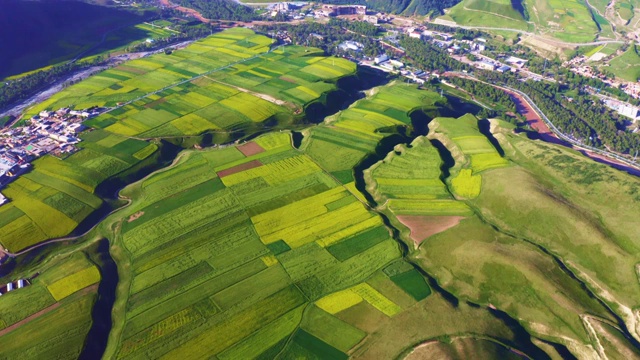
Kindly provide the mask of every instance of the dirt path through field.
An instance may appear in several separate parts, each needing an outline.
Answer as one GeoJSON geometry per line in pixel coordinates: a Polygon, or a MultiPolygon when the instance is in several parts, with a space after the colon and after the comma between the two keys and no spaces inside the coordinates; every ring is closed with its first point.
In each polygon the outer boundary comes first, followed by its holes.
{"type": "Polygon", "coordinates": [[[248,89],[237,86],[220,81],[212,78],[206,75],[205,78],[225,86],[231,87],[239,91],[253,95],[264,100],[280,106],[285,106],[293,109],[297,109],[297,106],[291,103],[281,100],[269,95],[255,92],[248,89]]]}
{"type": "Polygon", "coordinates": [[[30,322],[43,315],[52,311],[60,306],[60,302],[56,302],[56,303],[31,315],[24,319],[0,331],[0,337],[1,337],[11,332],[19,327],[24,325],[30,322]]]}

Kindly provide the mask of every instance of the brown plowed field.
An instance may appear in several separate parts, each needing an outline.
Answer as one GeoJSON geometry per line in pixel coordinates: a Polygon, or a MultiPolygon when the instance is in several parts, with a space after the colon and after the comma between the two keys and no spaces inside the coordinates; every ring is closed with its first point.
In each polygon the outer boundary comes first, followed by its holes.
{"type": "Polygon", "coordinates": [[[263,165],[260,161],[256,160],[254,160],[249,162],[239,165],[223,170],[222,170],[217,173],[220,178],[250,169],[262,166],[263,165]]]}
{"type": "Polygon", "coordinates": [[[431,236],[444,231],[457,225],[465,217],[459,216],[412,216],[407,215],[403,216],[397,216],[398,220],[403,224],[409,228],[411,232],[410,235],[416,246],[418,246],[426,239],[431,236]]]}
{"type": "Polygon", "coordinates": [[[249,142],[247,143],[239,146],[236,148],[246,156],[250,156],[261,153],[265,151],[261,146],[254,142],[249,142]]]}

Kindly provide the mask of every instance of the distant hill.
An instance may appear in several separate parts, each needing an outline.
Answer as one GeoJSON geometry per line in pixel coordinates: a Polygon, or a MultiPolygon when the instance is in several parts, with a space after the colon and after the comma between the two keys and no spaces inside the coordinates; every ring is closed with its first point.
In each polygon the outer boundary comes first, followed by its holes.
{"type": "Polygon", "coordinates": [[[532,1],[516,0],[463,0],[446,11],[446,15],[442,19],[453,21],[461,25],[486,26],[524,30],[552,36],[567,42],[586,42],[594,40],[598,37],[612,39],[616,37],[612,25],[616,27],[619,36],[621,30],[629,31],[636,30],[638,23],[634,10],[640,1],[636,0],[628,0],[618,1],[612,6],[607,6],[608,2],[603,0],[593,0],[589,2],[578,0],[557,1],[553,0],[536,0],[532,1]]]}
{"type": "MultiPolygon", "coordinates": [[[[131,12],[74,1],[25,1],[3,0],[0,13],[0,74],[0,78],[17,74],[71,59],[83,52],[91,49],[102,41],[104,34],[108,31],[144,21],[145,17],[131,12]]],[[[125,44],[133,40],[146,38],[147,34],[141,31],[129,31],[127,37],[109,44],[114,48],[125,44]]],[[[95,50],[108,50],[109,48],[95,50]]]]}
{"type": "Polygon", "coordinates": [[[323,3],[334,4],[359,4],[368,6],[371,10],[397,14],[410,15],[425,15],[430,13],[443,14],[444,9],[451,7],[459,3],[462,0],[324,0],[323,3]]]}

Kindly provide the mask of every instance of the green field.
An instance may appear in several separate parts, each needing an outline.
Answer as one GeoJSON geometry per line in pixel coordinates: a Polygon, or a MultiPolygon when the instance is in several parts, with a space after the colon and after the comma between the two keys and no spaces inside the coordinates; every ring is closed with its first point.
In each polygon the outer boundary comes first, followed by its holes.
{"type": "Polygon", "coordinates": [[[33,170],[21,176],[2,191],[12,201],[0,208],[0,230],[3,234],[1,241],[3,246],[10,251],[16,252],[46,239],[60,237],[67,234],[103,204],[103,200],[94,194],[96,187],[104,181],[134,166],[157,151],[156,145],[111,134],[101,130],[97,130],[80,135],[84,141],[79,144],[81,150],[63,160],[47,155],[33,162],[33,170]]]}
{"type": "Polygon", "coordinates": [[[455,164],[452,168],[450,180],[451,190],[458,198],[467,199],[472,199],[481,194],[482,178],[479,174],[488,170],[509,166],[508,160],[504,159],[490,141],[478,130],[478,119],[469,114],[457,119],[438,118],[429,124],[431,130],[430,137],[439,140],[448,148],[455,160],[455,164]]]}
{"type": "Polygon", "coordinates": [[[640,55],[638,55],[636,47],[632,45],[621,55],[616,57],[610,61],[610,67],[607,67],[615,76],[627,81],[636,82],[640,76],[640,55]]]}
{"type": "Polygon", "coordinates": [[[599,27],[604,32],[610,32],[609,22],[604,18],[596,13],[592,16],[586,3],[580,0],[545,0],[523,1],[522,4],[528,16],[527,20],[512,6],[512,2],[508,0],[465,0],[450,9],[446,16],[461,25],[493,27],[525,30],[542,34],[568,42],[583,42],[592,41],[599,32],[599,27]]]}
{"type": "Polygon", "coordinates": [[[191,135],[198,135],[206,131],[237,130],[278,117],[290,117],[300,112],[304,106],[336,88],[335,79],[355,73],[355,64],[344,59],[327,59],[318,50],[294,46],[283,47],[270,52],[271,39],[244,28],[233,28],[198,41],[181,50],[174,51],[171,55],[160,54],[132,61],[94,76],[57,94],[48,100],[29,110],[29,114],[35,114],[44,109],[55,109],[69,105],[73,108],[87,108],[93,106],[120,107],[88,122],[88,124],[116,134],[148,138],[191,135]]]}
{"type": "MultiPolygon", "coordinates": [[[[131,206],[110,218],[120,224],[113,240],[124,248],[131,265],[131,285],[123,311],[122,339],[115,353],[117,357],[129,358],[147,354],[153,357],[169,357],[179,353],[197,357],[215,355],[222,358],[245,358],[267,353],[293,334],[300,319],[305,323],[284,350],[292,354],[343,357],[366,333],[334,316],[352,307],[341,303],[340,312],[330,305],[330,298],[347,291],[356,300],[351,304],[368,303],[372,311],[387,317],[397,316],[404,308],[428,297],[431,291],[425,281],[420,282],[409,274],[389,277],[381,271],[389,262],[400,259],[399,250],[378,216],[368,210],[353,193],[353,185],[338,182],[321,161],[329,161],[326,157],[318,158],[312,151],[297,151],[291,145],[288,133],[273,133],[253,140],[262,151],[247,157],[235,147],[184,154],[176,165],[125,189],[123,193],[135,199],[131,206]],[[375,233],[377,240],[364,245],[354,240],[362,235],[368,237],[375,233]],[[315,301],[318,307],[302,316],[304,305],[315,301]]],[[[435,98],[434,94],[399,85],[385,88],[369,100],[361,101],[352,111],[384,105],[386,113],[407,115],[411,110],[422,107],[425,99],[435,98]],[[399,94],[412,96],[399,104],[389,101],[399,94]]],[[[375,137],[375,129],[408,119],[377,115],[370,109],[374,123],[367,118],[341,117],[335,124],[337,129],[359,129],[361,136],[375,137]]],[[[356,161],[375,149],[375,141],[358,145],[360,154],[356,161]]],[[[327,134],[343,132],[324,126],[327,134]]]]}

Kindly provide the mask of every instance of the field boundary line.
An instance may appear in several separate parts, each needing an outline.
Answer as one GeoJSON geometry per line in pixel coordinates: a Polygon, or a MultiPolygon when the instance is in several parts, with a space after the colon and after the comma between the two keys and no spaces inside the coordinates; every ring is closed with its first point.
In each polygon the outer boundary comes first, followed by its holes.
{"type": "Polygon", "coordinates": [[[229,63],[226,65],[210,70],[201,74],[199,74],[187,79],[178,81],[178,82],[168,85],[160,89],[158,89],[126,102],[116,106],[108,109],[99,114],[101,115],[106,114],[112,111],[119,109],[132,103],[143,99],[169,89],[198,79],[233,66],[239,64],[261,57],[275,51],[280,48],[287,46],[288,45],[279,45],[275,47],[270,49],[266,52],[262,53],[243,59],[233,62],[229,63]]]}

